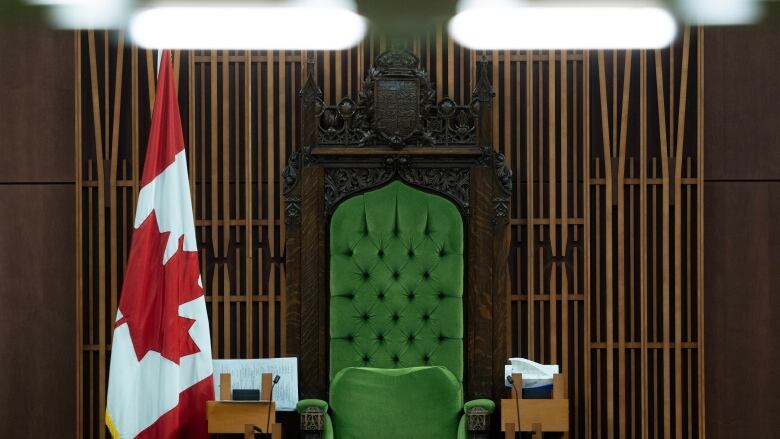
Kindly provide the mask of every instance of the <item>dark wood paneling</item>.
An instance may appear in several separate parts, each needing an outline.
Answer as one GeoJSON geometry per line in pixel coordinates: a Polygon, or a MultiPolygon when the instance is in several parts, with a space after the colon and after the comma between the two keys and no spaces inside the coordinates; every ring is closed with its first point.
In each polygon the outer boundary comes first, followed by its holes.
{"type": "MultiPolygon", "coordinates": [[[[509,291],[492,292],[494,310],[497,294],[507,294],[509,330],[503,341],[493,333],[492,345],[503,344],[507,355],[560,364],[567,376],[573,437],[594,438],[704,437],[703,339],[700,221],[703,143],[702,93],[703,52],[699,30],[684,29],[670,51],[498,51],[487,53],[494,95],[492,119],[482,123],[493,134],[490,144],[516,173],[509,215],[510,251],[509,291]]],[[[229,357],[284,355],[284,340],[297,339],[298,326],[286,326],[287,317],[304,321],[314,306],[322,313],[326,302],[312,299],[327,286],[300,281],[300,316],[281,311],[297,307],[297,292],[288,298],[284,273],[290,260],[304,270],[322,270],[306,262],[325,251],[324,247],[286,256],[282,250],[286,235],[280,170],[305,133],[300,120],[301,100],[295,96],[303,84],[306,52],[216,52],[194,51],[173,54],[187,144],[197,231],[203,252],[213,340],[214,355],[229,357]]],[[[77,428],[85,437],[105,437],[102,419],[111,325],[122,279],[154,86],[152,53],[127,47],[121,33],[83,32],[75,40],[80,59],[75,67],[83,93],[77,93],[78,214],[81,227],[78,303],[85,303],[78,378],[84,382],[76,401],[82,411],[77,428]]],[[[463,103],[475,84],[478,53],[455,45],[440,27],[412,42],[435,86],[438,100],[445,94],[463,103]]],[[[314,53],[314,73],[329,106],[345,95],[355,95],[373,58],[386,47],[387,38],[375,34],[350,51],[314,53]]],[[[324,332],[299,351],[301,363],[318,364],[320,378],[328,368],[324,332]]],[[[326,234],[324,229],[308,229],[304,221],[292,234],[303,242],[326,234]]],[[[302,396],[322,396],[305,377],[301,381],[302,396]]]]}
{"type": "Polygon", "coordinates": [[[780,179],[780,149],[778,145],[778,121],[780,117],[780,86],[780,24],[745,27],[711,28],[705,34],[707,55],[705,59],[705,139],[708,157],[705,163],[705,176],[707,180],[780,179]]]}
{"type": "Polygon", "coordinates": [[[777,347],[780,342],[780,323],[778,319],[780,278],[780,235],[775,222],[780,216],[780,183],[755,182],[751,183],[710,183],[705,186],[705,233],[706,275],[705,279],[706,303],[705,337],[709,342],[706,354],[707,420],[707,431],[710,439],[745,437],[775,437],[780,426],[780,421],[776,415],[780,407],[780,377],[775,366],[780,357],[777,347]]]}
{"type": "Polygon", "coordinates": [[[775,390],[780,384],[780,376],[773,368],[780,356],[778,350],[777,290],[780,285],[779,256],[780,235],[774,222],[780,213],[780,151],[777,146],[777,123],[780,115],[780,25],[769,25],[707,29],[705,36],[707,46],[705,88],[705,138],[707,153],[705,164],[704,238],[705,248],[705,336],[709,341],[706,353],[707,431],[710,438],[754,437],[773,437],[780,428],[780,420],[775,414],[780,407],[780,397],[775,390]]]}
{"type": "Polygon", "coordinates": [[[328,330],[327,314],[328,306],[328,293],[321,273],[326,272],[328,267],[321,262],[326,260],[326,251],[325,244],[326,234],[324,218],[324,170],[320,167],[307,170],[302,174],[302,209],[310,213],[302,218],[301,231],[301,242],[305,244],[301,250],[301,289],[302,293],[301,320],[305,322],[317,322],[313,324],[301,325],[301,346],[299,359],[301,363],[319,365],[310,369],[316,372],[309,375],[304,373],[300,378],[299,390],[302,398],[325,398],[327,391],[323,386],[327,381],[329,366],[327,354],[328,330]]]}
{"type": "Polygon", "coordinates": [[[74,88],[73,41],[72,33],[22,25],[11,26],[4,25],[0,27],[0,100],[0,145],[0,182],[74,182],[72,141],[74,116],[73,95],[74,88]]]}
{"type": "MultiPolygon", "coordinates": [[[[75,269],[73,256],[74,242],[74,208],[73,185],[0,185],[0,295],[0,414],[0,438],[68,437],[74,437],[75,401],[75,356],[73,290],[75,269]]],[[[63,156],[73,158],[68,150],[63,156]]]]}
{"type": "Polygon", "coordinates": [[[492,390],[493,379],[497,374],[492,373],[492,364],[484,359],[491,359],[494,347],[492,325],[492,283],[494,266],[484,262],[486,254],[492,256],[491,197],[491,181],[494,177],[490,168],[474,167],[472,173],[470,204],[471,215],[469,219],[467,240],[467,287],[464,301],[468,325],[465,332],[466,338],[466,399],[472,399],[490,397],[492,390]]]}

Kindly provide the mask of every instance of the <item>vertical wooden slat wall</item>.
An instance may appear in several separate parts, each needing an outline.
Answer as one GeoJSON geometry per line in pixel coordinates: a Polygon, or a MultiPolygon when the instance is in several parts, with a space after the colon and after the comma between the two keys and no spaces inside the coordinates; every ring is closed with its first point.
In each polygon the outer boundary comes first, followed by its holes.
{"type": "MultiPolygon", "coordinates": [[[[657,51],[496,51],[488,54],[495,96],[494,149],[504,153],[516,177],[512,208],[507,349],[512,355],[560,365],[568,377],[567,394],[571,401],[572,438],[704,438],[702,267],[703,49],[701,29],[685,29],[671,48],[657,51]]],[[[175,51],[174,60],[185,137],[202,270],[212,328],[212,349],[216,358],[285,356],[285,234],[280,172],[301,137],[299,91],[305,67],[306,52],[175,51]]],[[[102,425],[112,326],[123,278],[154,95],[154,54],[131,46],[121,34],[94,31],[75,34],[76,87],[78,278],[76,297],[80,325],[78,335],[78,437],[103,438],[107,434],[102,425]]],[[[455,44],[440,27],[410,44],[436,84],[437,96],[469,101],[478,53],[455,44]]],[[[357,95],[366,69],[385,44],[385,38],[373,34],[352,50],[316,53],[316,77],[327,103],[335,103],[344,95],[357,95]]]]}

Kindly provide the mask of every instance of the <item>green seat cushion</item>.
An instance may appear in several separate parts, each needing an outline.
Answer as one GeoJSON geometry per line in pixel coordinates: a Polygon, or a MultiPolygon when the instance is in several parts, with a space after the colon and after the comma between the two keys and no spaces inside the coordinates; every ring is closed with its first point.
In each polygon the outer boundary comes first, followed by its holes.
{"type": "Polygon", "coordinates": [[[364,439],[368,437],[375,439],[452,439],[456,438],[463,404],[460,381],[445,367],[421,367],[394,369],[384,369],[357,367],[349,367],[339,372],[331,382],[330,404],[334,437],[340,439],[364,439]]]}
{"type": "Polygon", "coordinates": [[[445,198],[416,189],[399,181],[395,181],[379,189],[355,196],[343,202],[333,214],[330,227],[330,379],[346,367],[362,366],[384,368],[398,368],[433,365],[446,366],[460,382],[463,378],[463,224],[461,216],[454,204],[445,198]]]}

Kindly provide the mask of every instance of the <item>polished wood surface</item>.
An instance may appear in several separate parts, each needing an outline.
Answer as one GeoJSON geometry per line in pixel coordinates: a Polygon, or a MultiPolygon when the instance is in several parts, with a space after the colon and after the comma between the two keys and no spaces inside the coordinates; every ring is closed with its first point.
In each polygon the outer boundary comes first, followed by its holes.
{"type": "Polygon", "coordinates": [[[3,23],[0,27],[1,55],[0,74],[2,81],[0,88],[0,132],[4,133],[0,151],[0,183],[74,183],[74,172],[72,147],[74,134],[73,117],[75,109],[73,105],[75,73],[72,32],[51,30],[42,25],[3,23]]]}
{"type": "Polygon", "coordinates": [[[74,108],[73,101],[76,72],[74,64],[73,36],[71,32],[51,30],[40,24],[3,20],[0,24],[0,162],[0,347],[0,438],[54,437],[73,438],[76,434],[79,409],[74,403],[79,387],[76,381],[76,365],[79,355],[76,351],[77,306],[73,294],[76,288],[74,172],[74,108]]]}
{"type": "Polygon", "coordinates": [[[520,420],[519,429],[515,422],[515,416],[517,405],[514,399],[501,399],[501,419],[502,431],[508,430],[512,431],[533,432],[537,431],[537,424],[539,427],[538,431],[547,432],[569,432],[569,405],[568,400],[564,399],[523,399],[519,400],[520,416],[520,420]]]}
{"type": "Polygon", "coordinates": [[[780,388],[780,376],[775,372],[780,356],[776,347],[780,322],[775,311],[780,304],[776,293],[780,280],[780,235],[775,220],[780,214],[780,152],[777,147],[777,121],[780,114],[780,86],[776,79],[780,73],[780,36],[776,22],[759,25],[708,29],[706,33],[705,143],[706,147],[704,208],[705,298],[705,336],[709,341],[706,352],[707,408],[707,434],[709,438],[720,439],[739,437],[774,437],[780,429],[780,399],[774,389],[780,388]],[[733,380],[733,372],[749,364],[749,380],[733,380]]]}
{"type": "Polygon", "coordinates": [[[77,409],[72,402],[76,398],[74,345],[75,311],[69,291],[73,289],[75,266],[72,256],[74,245],[74,217],[63,213],[73,209],[73,184],[1,184],[0,189],[0,286],[0,352],[0,436],[4,438],[41,437],[73,437],[77,409]]]}
{"type": "Polygon", "coordinates": [[[508,432],[533,432],[540,439],[543,432],[551,432],[566,433],[570,432],[569,417],[569,402],[566,398],[565,379],[563,374],[554,374],[551,395],[551,399],[525,399],[515,392],[515,388],[522,389],[522,375],[518,373],[512,373],[514,385],[510,389],[508,399],[500,399],[501,429],[509,437],[508,432]]]}
{"type": "MultiPolygon", "coordinates": [[[[566,374],[572,437],[597,438],[704,437],[704,422],[703,189],[703,31],[683,29],[671,51],[498,51],[488,53],[495,96],[491,127],[493,148],[504,154],[516,178],[510,215],[510,262],[506,300],[491,302],[493,314],[504,309],[506,333],[490,340],[503,344],[507,354],[560,365],[566,374]]],[[[212,348],[216,358],[233,358],[282,355],[319,356],[325,351],[324,335],[316,334],[306,352],[287,345],[289,339],[305,336],[284,318],[289,303],[300,304],[300,319],[326,306],[312,299],[323,286],[311,284],[285,285],[286,270],[326,269],[310,265],[311,253],[287,254],[282,246],[286,238],[301,239],[305,233],[324,237],[325,231],[285,225],[280,172],[291,151],[305,135],[296,92],[301,88],[306,54],[299,52],[182,51],[173,59],[179,75],[179,89],[204,281],[212,327],[212,348]]],[[[82,281],[77,300],[84,305],[78,351],[82,432],[85,437],[106,437],[101,423],[112,318],[122,278],[149,119],[154,77],[149,53],[129,46],[115,34],[84,32],[76,37],[77,107],[78,111],[77,228],[81,234],[77,277],[82,281]]],[[[460,102],[472,92],[478,53],[453,44],[446,35],[433,32],[412,42],[440,92],[460,102]]],[[[344,94],[355,94],[371,61],[384,47],[385,39],[374,35],[350,51],[316,53],[316,73],[326,104],[335,104],[344,94]]]]}
{"type": "Polygon", "coordinates": [[[228,373],[220,373],[219,378],[219,401],[208,401],[207,406],[208,432],[212,434],[244,433],[245,439],[254,439],[254,433],[258,430],[265,433],[271,433],[272,439],[281,439],[282,429],[281,424],[276,422],[276,407],[275,402],[271,401],[273,374],[264,372],[261,376],[260,401],[232,401],[232,376],[228,373]]]}
{"type": "MultiPolygon", "coordinates": [[[[221,373],[219,376],[219,401],[228,401],[232,400],[232,378],[230,373],[221,373]]],[[[269,401],[272,397],[273,376],[270,372],[261,374],[260,395],[260,401],[269,401]]]]}
{"type": "Polygon", "coordinates": [[[276,423],[276,411],[274,402],[260,401],[207,401],[208,432],[211,434],[245,433],[245,426],[248,424],[261,428],[263,432],[267,432],[266,425],[270,426],[276,423]]]}
{"type": "Polygon", "coordinates": [[[219,374],[219,401],[227,401],[232,399],[232,384],[231,375],[226,373],[219,374]]]}

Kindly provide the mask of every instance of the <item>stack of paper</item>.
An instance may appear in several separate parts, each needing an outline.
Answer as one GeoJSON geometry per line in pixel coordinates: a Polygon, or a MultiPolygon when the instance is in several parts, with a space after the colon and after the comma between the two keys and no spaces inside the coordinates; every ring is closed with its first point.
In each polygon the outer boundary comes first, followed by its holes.
{"type": "MultiPolygon", "coordinates": [[[[559,365],[548,365],[542,364],[523,358],[510,358],[511,365],[505,365],[505,376],[509,376],[513,373],[518,373],[522,374],[522,386],[524,389],[535,388],[552,385],[553,374],[559,373],[559,365]]],[[[512,387],[507,380],[504,384],[508,387],[512,387]]]]}

